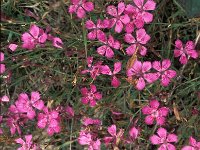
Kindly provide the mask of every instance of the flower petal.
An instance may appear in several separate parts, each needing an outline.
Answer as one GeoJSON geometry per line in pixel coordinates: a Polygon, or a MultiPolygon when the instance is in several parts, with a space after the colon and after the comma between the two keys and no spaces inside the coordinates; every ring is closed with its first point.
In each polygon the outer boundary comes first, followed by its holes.
{"type": "Polygon", "coordinates": [[[82,6],[85,10],[89,12],[94,10],[94,4],[91,2],[86,2],[82,4],[82,6]]]}
{"type": "Polygon", "coordinates": [[[157,131],[157,135],[158,134],[160,138],[166,139],[167,137],[167,130],[161,127],[161,129],[160,127],[157,131]]]}
{"type": "Polygon", "coordinates": [[[136,85],[136,89],[141,90],[143,90],[145,87],[145,82],[143,78],[139,78],[136,85]]]}
{"type": "Polygon", "coordinates": [[[154,135],[150,137],[150,140],[153,145],[158,145],[162,142],[160,142],[160,137],[156,136],[158,135],[154,135]]]}

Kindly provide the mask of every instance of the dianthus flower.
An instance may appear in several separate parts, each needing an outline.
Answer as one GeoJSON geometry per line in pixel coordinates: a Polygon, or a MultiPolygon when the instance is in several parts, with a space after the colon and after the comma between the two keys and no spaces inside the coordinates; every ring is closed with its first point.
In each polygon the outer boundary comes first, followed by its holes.
{"type": "Polygon", "coordinates": [[[18,99],[15,103],[16,106],[19,111],[19,112],[24,113],[26,113],[28,118],[31,119],[32,119],[36,116],[35,109],[34,111],[33,107],[39,110],[42,110],[43,106],[44,108],[44,103],[40,98],[40,94],[37,92],[31,92],[31,99],[29,99],[28,95],[25,93],[21,93],[18,98],[18,99]]]}
{"type": "Polygon", "coordinates": [[[84,18],[86,14],[86,12],[90,12],[94,10],[94,4],[92,2],[88,2],[85,0],[71,0],[72,5],[70,5],[69,9],[69,13],[76,13],[78,18],[84,18]]]}
{"type": "Polygon", "coordinates": [[[82,74],[90,73],[90,75],[93,79],[97,79],[95,78],[100,75],[100,70],[102,62],[100,61],[99,60],[96,64],[92,65],[93,61],[93,57],[88,57],[86,61],[87,61],[87,63],[88,69],[81,71],[82,74]]]}
{"type": "Polygon", "coordinates": [[[118,3],[117,10],[115,6],[111,5],[107,7],[107,13],[112,16],[115,17],[111,19],[111,23],[110,27],[113,27],[115,24],[115,32],[120,33],[122,30],[124,25],[125,25],[130,22],[130,19],[128,15],[127,14],[123,15],[121,14],[124,12],[125,8],[125,4],[123,2],[119,2],[121,3],[118,3]]]}
{"type": "Polygon", "coordinates": [[[145,80],[149,83],[152,83],[157,79],[153,76],[151,75],[154,73],[147,73],[151,68],[151,62],[149,62],[147,61],[142,63],[141,61],[136,60],[132,66],[127,71],[127,75],[128,77],[132,77],[136,79],[136,89],[140,90],[144,89],[146,85],[145,80]]]}
{"type": "Polygon", "coordinates": [[[200,150],[200,140],[199,142],[195,141],[197,140],[195,139],[191,136],[189,139],[189,142],[190,146],[185,146],[180,150],[200,150]]]}
{"type": "Polygon", "coordinates": [[[167,107],[163,107],[159,108],[160,104],[157,100],[151,100],[148,106],[144,106],[142,109],[142,113],[145,115],[148,115],[145,118],[145,123],[148,125],[152,125],[154,122],[155,119],[158,125],[163,125],[165,122],[166,118],[165,118],[168,114],[169,113],[169,109],[167,107]]]}
{"type": "Polygon", "coordinates": [[[180,61],[181,64],[187,64],[189,57],[191,57],[195,59],[198,57],[198,54],[196,50],[195,49],[195,45],[193,41],[188,41],[185,46],[184,48],[182,41],[178,39],[178,40],[175,41],[175,45],[174,56],[176,57],[180,57],[179,61],[180,61]]]}
{"type": "Polygon", "coordinates": [[[113,36],[109,35],[108,39],[105,37],[103,41],[101,41],[104,45],[101,46],[97,48],[97,50],[98,54],[103,55],[104,57],[104,55],[108,58],[112,58],[114,56],[114,52],[113,52],[112,48],[116,49],[120,49],[121,45],[119,41],[114,39],[113,36]]]}
{"type": "Polygon", "coordinates": [[[125,42],[130,43],[128,44],[132,44],[126,49],[126,52],[129,56],[134,54],[136,51],[137,48],[139,52],[142,56],[145,56],[147,52],[147,48],[144,46],[142,45],[148,44],[146,43],[150,40],[150,36],[146,33],[145,29],[140,29],[136,31],[136,40],[133,35],[128,33],[126,34],[125,34],[124,38],[125,42]]]}
{"type": "Polygon", "coordinates": [[[81,89],[81,93],[83,97],[82,96],[81,101],[83,104],[88,104],[89,102],[90,107],[94,107],[96,105],[96,101],[101,100],[102,98],[102,94],[99,92],[97,92],[96,86],[92,84],[90,86],[90,92],[86,87],[82,88],[81,89]]]}
{"type": "Polygon", "coordinates": [[[55,110],[53,110],[49,111],[47,107],[44,107],[43,110],[44,113],[39,113],[38,115],[38,119],[37,126],[42,129],[46,127],[47,127],[47,131],[48,135],[52,136],[55,133],[59,133],[61,130],[60,124],[60,120],[59,113],[55,110]]]}
{"type": "Polygon", "coordinates": [[[94,138],[91,133],[88,132],[84,130],[81,130],[78,138],[78,143],[81,145],[88,145],[88,150],[100,150],[101,143],[99,139],[94,140],[94,138]]]}
{"type": "Polygon", "coordinates": [[[45,43],[47,39],[47,34],[44,32],[45,31],[34,24],[32,25],[31,26],[29,32],[26,32],[22,34],[22,38],[21,36],[23,42],[22,47],[23,48],[31,50],[34,49],[37,44],[40,44],[41,45],[45,43]]]}
{"type": "Polygon", "coordinates": [[[104,141],[105,145],[109,145],[107,144],[112,143],[115,145],[118,145],[120,141],[121,140],[124,133],[124,130],[123,129],[119,129],[121,130],[117,133],[116,125],[110,125],[112,126],[108,127],[108,131],[107,129],[108,133],[112,136],[104,137],[104,141]]]}
{"type": "Polygon", "coordinates": [[[96,38],[101,41],[105,40],[106,35],[101,29],[109,28],[108,27],[110,23],[109,20],[106,19],[102,20],[98,19],[97,22],[97,24],[96,24],[91,20],[87,20],[85,25],[88,30],[93,30],[89,32],[87,36],[89,38],[87,39],[93,40],[97,39],[96,38]]]}
{"type": "Polygon", "coordinates": [[[110,69],[109,66],[105,65],[104,66],[102,65],[101,69],[101,73],[104,74],[106,74],[112,76],[112,78],[111,85],[116,88],[120,85],[120,81],[119,80],[116,76],[116,74],[120,72],[121,70],[121,64],[122,66],[121,62],[117,62],[114,64],[114,68],[113,73],[110,69]]]}
{"type": "Polygon", "coordinates": [[[8,96],[5,95],[0,98],[0,102],[9,102],[10,101],[8,97],[8,96]]]}
{"type": "Polygon", "coordinates": [[[168,86],[170,82],[170,79],[174,78],[176,75],[176,71],[169,69],[171,65],[171,61],[169,59],[165,59],[161,62],[157,61],[155,61],[152,63],[152,67],[157,71],[158,71],[158,72],[154,74],[154,77],[158,79],[160,76],[161,78],[161,85],[164,86],[168,86]]]}
{"type": "Polygon", "coordinates": [[[40,149],[36,146],[37,145],[33,143],[32,140],[32,135],[25,135],[25,141],[21,138],[16,139],[15,142],[22,145],[21,146],[21,147],[16,150],[36,150],[40,149]]]}
{"type": "Polygon", "coordinates": [[[171,143],[175,142],[175,144],[178,140],[178,139],[177,135],[173,134],[171,134],[167,133],[167,130],[163,128],[160,128],[157,130],[157,134],[159,135],[154,135],[150,137],[150,140],[153,145],[159,145],[161,146],[157,149],[160,150],[176,150],[175,146],[172,144],[171,143]]]}
{"type": "Polygon", "coordinates": [[[14,52],[17,48],[19,46],[16,44],[9,44],[8,48],[12,51],[14,52]]]}

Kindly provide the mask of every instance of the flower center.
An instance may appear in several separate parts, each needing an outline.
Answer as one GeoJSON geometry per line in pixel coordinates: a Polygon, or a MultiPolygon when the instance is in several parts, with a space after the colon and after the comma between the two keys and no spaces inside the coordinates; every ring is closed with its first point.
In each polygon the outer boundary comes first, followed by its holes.
{"type": "Polygon", "coordinates": [[[89,94],[88,92],[88,97],[89,99],[93,99],[94,98],[94,94],[90,92],[89,94]]]}

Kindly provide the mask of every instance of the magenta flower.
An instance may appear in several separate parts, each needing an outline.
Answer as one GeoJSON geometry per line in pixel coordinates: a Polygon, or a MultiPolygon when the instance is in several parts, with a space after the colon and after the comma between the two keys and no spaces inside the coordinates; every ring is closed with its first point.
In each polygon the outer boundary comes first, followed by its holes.
{"type": "Polygon", "coordinates": [[[43,110],[44,113],[39,113],[38,115],[38,119],[37,126],[42,129],[46,127],[47,127],[47,132],[49,136],[51,136],[55,133],[59,133],[61,130],[60,124],[60,120],[59,113],[55,110],[53,110],[49,111],[47,107],[44,107],[43,110]]]}
{"type": "Polygon", "coordinates": [[[102,94],[99,92],[97,92],[96,86],[92,84],[90,86],[90,92],[86,87],[82,88],[81,89],[81,93],[83,97],[82,96],[81,101],[83,104],[87,104],[90,103],[89,105],[91,106],[89,107],[94,107],[96,105],[96,101],[98,101],[102,99],[102,94]]]}
{"type": "Polygon", "coordinates": [[[95,78],[100,75],[100,70],[102,62],[100,61],[99,61],[94,65],[92,65],[93,59],[93,57],[88,57],[87,60],[87,64],[89,69],[83,70],[81,73],[83,74],[90,73],[90,75],[93,79],[97,79],[95,78]]]}
{"type": "Polygon", "coordinates": [[[159,128],[157,131],[157,134],[159,135],[154,135],[150,137],[150,140],[153,145],[159,145],[161,146],[157,149],[160,150],[176,150],[175,146],[170,143],[176,142],[175,143],[179,140],[178,139],[177,135],[173,134],[171,134],[167,133],[167,130],[163,128],[159,128]]]}
{"type": "Polygon", "coordinates": [[[133,126],[129,131],[129,135],[131,140],[133,141],[133,140],[137,139],[140,133],[140,130],[133,126]]]}
{"type": "Polygon", "coordinates": [[[122,63],[120,62],[116,62],[114,65],[114,69],[112,73],[109,67],[110,66],[105,65],[101,67],[101,73],[104,74],[112,76],[112,78],[111,85],[116,88],[119,87],[120,83],[119,79],[116,77],[116,74],[120,72],[121,71],[121,67],[122,63]]]}
{"type": "Polygon", "coordinates": [[[88,145],[88,150],[100,150],[101,148],[100,149],[101,143],[99,139],[94,140],[92,134],[88,133],[84,130],[81,130],[78,138],[78,141],[80,145],[88,145]]]}
{"type": "Polygon", "coordinates": [[[145,23],[149,23],[152,22],[153,18],[153,15],[150,13],[146,11],[148,11],[155,10],[156,4],[153,0],[145,0],[147,1],[143,0],[133,0],[133,1],[135,4],[137,8],[136,7],[136,11],[137,11],[139,16],[141,16],[145,23]]]}
{"type": "Polygon", "coordinates": [[[145,80],[149,83],[153,83],[156,79],[153,75],[153,73],[147,73],[151,68],[151,62],[149,62],[147,61],[142,63],[141,61],[136,60],[131,68],[127,70],[127,76],[129,77],[133,77],[137,80],[136,83],[136,89],[140,90],[144,89],[146,85],[145,80]]]}
{"type": "Polygon", "coordinates": [[[0,74],[3,74],[4,73],[6,69],[5,64],[2,64],[1,62],[5,61],[4,60],[4,53],[0,52],[0,70],[0,74]]]}
{"type": "Polygon", "coordinates": [[[165,122],[166,118],[165,118],[168,114],[169,113],[169,109],[167,107],[163,107],[159,108],[160,104],[157,100],[151,100],[148,106],[144,106],[142,109],[142,113],[145,115],[148,115],[145,118],[145,123],[148,125],[152,125],[154,122],[155,119],[158,125],[163,125],[165,122]]]}
{"type": "Polygon", "coordinates": [[[187,42],[184,48],[182,41],[178,39],[178,40],[175,41],[175,45],[174,56],[176,57],[180,57],[179,61],[180,61],[181,64],[187,64],[189,57],[191,57],[195,59],[198,58],[198,54],[196,50],[195,51],[195,46],[194,42],[190,41],[187,42]]]}
{"type": "Polygon", "coordinates": [[[162,62],[162,63],[158,61],[154,61],[152,65],[153,68],[157,71],[159,71],[153,75],[154,77],[158,79],[161,75],[161,85],[164,86],[168,86],[170,82],[170,79],[174,78],[176,75],[176,71],[172,70],[169,70],[169,68],[171,65],[171,61],[168,59],[164,59],[162,62]]]}
{"type": "Polygon", "coordinates": [[[29,99],[28,95],[25,93],[21,93],[18,98],[18,99],[15,103],[16,106],[19,111],[19,112],[24,113],[26,113],[28,118],[31,119],[32,119],[36,116],[35,109],[34,111],[33,107],[39,110],[42,110],[43,106],[44,108],[44,103],[41,99],[40,101],[40,96],[39,92],[31,92],[31,99],[29,99]]]}
{"type": "Polygon", "coordinates": [[[90,12],[94,10],[94,4],[91,2],[86,2],[86,0],[71,0],[72,5],[70,5],[69,9],[69,13],[76,13],[78,18],[84,18],[86,13],[86,12],[90,12]]]}
{"type": "Polygon", "coordinates": [[[200,150],[200,142],[197,142],[196,139],[195,139],[191,136],[189,139],[190,146],[185,146],[180,150],[200,150]]]}
{"type": "Polygon", "coordinates": [[[124,25],[125,25],[130,22],[130,19],[128,15],[127,14],[123,15],[121,14],[124,12],[125,8],[125,4],[123,2],[119,2],[121,3],[118,3],[117,10],[116,7],[112,5],[107,7],[107,13],[110,15],[114,17],[114,18],[111,19],[111,26],[112,28],[115,24],[115,32],[120,33],[122,30],[124,25]]]}
{"type": "Polygon", "coordinates": [[[33,143],[32,140],[32,135],[25,135],[25,141],[21,138],[19,138],[15,140],[17,142],[15,143],[21,144],[21,147],[16,150],[31,150],[29,149],[33,150],[37,150],[40,149],[36,146],[37,145],[33,143]]]}
{"type": "Polygon", "coordinates": [[[23,42],[22,46],[23,48],[31,50],[34,49],[37,44],[40,44],[41,45],[45,43],[47,39],[47,34],[42,30],[44,29],[42,29],[37,26],[33,24],[34,25],[31,25],[29,32],[24,32],[26,33],[22,34],[22,38],[21,36],[23,42]]]}
{"type": "Polygon", "coordinates": [[[101,125],[102,124],[101,120],[97,119],[94,119],[86,117],[86,118],[83,119],[82,123],[84,126],[93,125],[101,125]]]}
{"type": "Polygon", "coordinates": [[[108,58],[112,58],[114,56],[114,52],[113,52],[112,48],[116,49],[120,49],[121,45],[119,41],[114,39],[113,36],[109,35],[108,40],[106,37],[105,40],[100,42],[104,43],[104,45],[97,48],[98,55],[99,54],[103,56],[104,55],[108,58]]]}
{"type": "Polygon", "coordinates": [[[107,129],[108,133],[112,136],[104,137],[103,141],[104,140],[105,145],[109,145],[107,144],[112,143],[115,145],[118,145],[120,140],[121,140],[124,133],[124,130],[123,129],[119,129],[121,130],[117,133],[116,125],[110,125],[112,126],[108,127],[108,131],[107,129]]]}
{"type": "Polygon", "coordinates": [[[134,54],[136,51],[137,48],[139,52],[142,56],[145,56],[147,51],[147,48],[144,46],[142,45],[144,45],[150,40],[150,36],[146,33],[145,29],[140,29],[136,31],[136,39],[134,38],[132,34],[128,34],[128,32],[124,37],[125,42],[130,43],[128,44],[132,44],[126,49],[126,52],[129,56],[134,54]]]}
{"type": "Polygon", "coordinates": [[[75,117],[74,116],[74,110],[71,106],[67,106],[66,109],[66,113],[68,114],[69,118],[75,117]]]}
{"type": "Polygon", "coordinates": [[[8,48],[12,51],[14,52],[17,48],[19,46],[15,44],[9,44],[8,48]]]}
{"type": "Polygon", "coordinates": [[[110,23],[109,20],[105,19],[103,21],[99,19],[98,18],[96,26],[93,21],[89,20],[87,20],[85,25],[88,30],[93,30],[89,32],[87,36],[89,38],[87,39],[93,40],[97,39],[96,38],[101,41],[105,41],[106,35],[101,29],[109,28],[108,27],[110,23]]]}
{"type": "MultiPolygon", "coordinates": [[[[0,125],[1,125],[3,118],[3,116],[0,116],[0,125]]],[[[3,131],[0,127],[0,135],[3,134],[3,131]]]]}

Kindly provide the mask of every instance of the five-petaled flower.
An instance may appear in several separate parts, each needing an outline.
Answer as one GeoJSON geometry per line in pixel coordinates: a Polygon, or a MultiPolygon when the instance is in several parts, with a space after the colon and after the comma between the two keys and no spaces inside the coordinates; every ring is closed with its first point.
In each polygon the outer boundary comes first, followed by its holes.
{"type": "Polygon", "coordinates": [[[45,31],[34,24],[32,25],[31,26],[29,32],[26,32],[22,34],[22,38],[21,36],[23,42],[22,47],[23,48],[31,50],[34,49],[37,44],[40,44],[41,45],[45,43],[47,39],[47,34],[44,32],[45,31]]]}
{"type": "Polygon", "coordinates": [[[103,45],[97,48],[97,50],[98,54],[103,55],[104,55],[108,58],[112,58],[114,56],[114,52],[113,52],[112,48],[116,49],[120,49],[121,45],[119,41],[114,39],[112,35],[109,35],[108,40],[106,36],[103,40],[104,41],[100,41],[105,45],[103,45]]]}
{"type": "Polygon", "coordinates": [[[176,75],[176,71],[172,70],[169,69],[170,65],[171,67],[171,61],[169,59],[165,59],[161,62],[157,61],[155,61],[152,63],[152,67],[157,71],[159,72],[153,74],[154,77],[158,79],[161,75],[161,85],[164,86],[168,86],[170,82],[170,79],[174,78],[176,75]]]}
{"type": "Polygon", "coordinates": [[[108,27],[110,23],[110,21],[106,19],[102,20],[98,19],[97,22],[97,24],[96,24],[91,20],[87,20],[85,25],[88,30],[93,30],[89,32],[87,36],[89,38],[87,39],[93,40],[97,38],[98,40],[103,41],[105,40],[106,34],[100,29],[103,29],[108,28],[108,27]]]}
{"type": "Polygon", "coordinates": [[[196,139],[195,139],[191,136],[189,139],[190,146],[185,146],[180,150],[200,150],[200,140],[198,143],[196,139]]]}
{"type": "Polygon", "coordinates": [[[86,14],[86,12],[90,12],[94,10],[94,4],[91,2],[86,2],[86,0],[71,0],[72,5],[70,5],[69,9],[69,13],[76,13],[78,18],[84,18],[86,14]]]}
{"type": "Polygon", "coordinates": [[[55,133],[59,133],[61,130],[60,124],[60,120],[59,113],[55,110],[50,110],[46,107],[44,107],[43,110],[44,113],[39,113],[38,115],[38,119],[37,126],[42,129],[46,127],[47,127],[47,131],[48,135],[52,136],[55,133]]]}
{"type": "Polygon", "coordinates": [[[21,138],[16,139],[15,142],[22,145],[21,146],[21,147],[16,150],[37,150],[40,148],[36,146],[37,145],[33,143],[32,140],[32,135],[25,135],[25,141],[21,138]]]}
{"type": "Polygon", "coordinates": [[[146,43],[150,40],[150,36],[146,33],[145,29],[140,29],[136,31],[136,40],[132,34],[128,33],[124,36],[124,40],[128,43],[131,44],[126,50],[126,52],[129,56],[135,54],[136,50],[143,56],[145,56],[147,52],[147,48],[144,46],[142,45],[148,44],[146,43]]]}
{"type": "Polygon", "coordinates": [[[145,123],[148,125],[152,125],[154,122],[155,119],[158,125],[163,125],[165,122],[166,118],[165,118],[168,114],[169,113],[169,109],[167,107],[163,107],[159,108],[160,104],[157,100],[151,100],[148,106],[144,106],[142,109],[142,113],[145,115],[148,115],[145,118],[145,123]]]}
{"type": "Polygon", "coordinates": [[[187,64],[189,57],[191,57],[195,59],[198,57],[198,54],[196,50],[195,49],[195,45],[193,41],[188,41],[185,46],[184,48],[182,41],[178,39],[178,40],[175,41],[175,45],[174,56],[176,57],[180,57],[179,61],[180,61],[181,64],[187,64]]]}
{"type": "Polygon", "coordinates": [[[123,2],[119,2],[121,3],[118,3],[117,10],[115,6],[111,5],[107,7],[107,13],[112,16],[115,17],[111,19],[110,22],[111,22],[110,27],[113,27],[115,24],[115,32],[120,33],[122,30],[124,25],[125,25],[130,22],[130,19],[128,15],[127,14],[123,15],[121,14],[124,12],[125,8],[125,4],[123,2]]]}
{"type": "Polygon", "coordinates": [[[157,131],[157,134],[159,135],[154,135],[150,137],[150,140],[153,145],[159,145],[161,146],[157,149],[160,150],[176,150],[175,146],[172,144],[170,144],[175,142],[175,144],[178,140],[178,139],[177,135],[173,134],[167,133],[167,130],[163,128],[159,128],[157,131]]]}
{"type": "Polygon", "coordinates": [[[92,84],[90,85],[90,89],[89,91],[86,87],[82,88],[81,89],[81,93],[83,97],[81,98],[81,102],[84,104],[88,104],[89,102],[90,107],[94,107],[96,105],[96,101],[101,100],[102,98],[102,94],[99,92],[97,92],[96,86],[92,84]]]}
{"type": "Polygon", "coordinates": [[[123,128],[122,130],[121,128],[117,134],[117,132],[116,125],[112,124],[114,125],[109,126],[107,130],[108,132],[111,136],[106,137],[105,136],[103,140],[104,140],[105,145],[108,145],[109,143],[113,143],[116,147],[122,139],[124,132],[123,128]]]}
{"type": "Polygon", "coordinates": [[[40,99],[40,95],[39,92],[31,92],[31,99],[29,99],[28,95],[25,93],[21,93],[18,98],[18,99],[15,103],[16,106],[19,112],[24,113],[26,113],[28,118],[31,119],[32,119],[36,116],[35,109],[34,111],[33,107],[39,110],[42,110],[43,106],[44,108],[44,104],[43,100],[40,99]]]}
{"type": "Polygon", "coordinates": [[[88,132],[84,130],[81,130],[78,138],[78,141],[80,145],[88,145],[88,150],[100,150],[101,143],[99,139],[94,140],[94,138],[91,133],[88,132]]]}
{"type": "Polygon", "coordinates": [[[152,65],[151,67],[151,62],[149,62],[147,61],[142,63],[141,61],[136,60],[132,66],[127,71],[127,75],[128,77],[132,77],[136,79],[136,89],[141,90],[143,90],[144,89],[146,85],[145,80],[149,83],[152,83],[157,79],[153,76],[151,75],[154,73],[146,73],[151,69],[152,65]]]}

